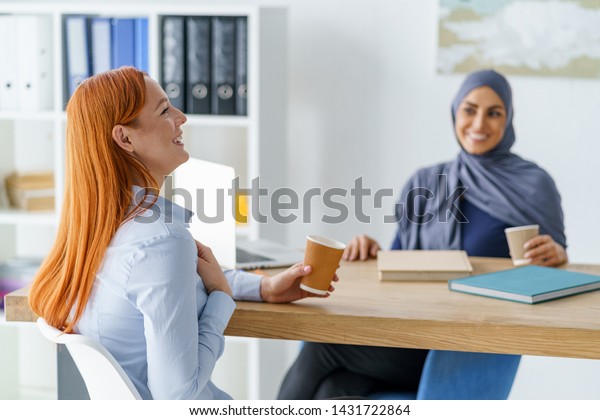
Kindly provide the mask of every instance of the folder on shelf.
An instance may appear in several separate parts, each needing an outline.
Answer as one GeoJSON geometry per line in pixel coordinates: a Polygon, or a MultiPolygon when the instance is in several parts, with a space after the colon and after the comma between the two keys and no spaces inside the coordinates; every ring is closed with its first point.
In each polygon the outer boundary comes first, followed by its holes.
{"type": "Polygon", "coordinates": [[[165,91],[170,101],[171,105],[186,113],[185,105],[186,103],[185,96],[185,43],[185,24],[184,17],[176,16],[164,16],[162,19],[162,66],[161,85],[165,91]]]}
{"type": "Polygon", "coordinates": [[[71,15],[65,17],[65,30],[66,62],[66,84],[67,88],[66,95],[66,103],[75,90],[83,80],[90,76],[89,55],[89,48],[87,24],[85,16],[79,16],[71,15]]]}
{"type": "Polygon", "coordinates": [[[92,73],[97,74],[111,69],[111,33],[112,29],[111,24],[111,19],[102,17],[92,17],[90,25],[91,41],[92,73]]]}
{"type": "Polygon", "coordinates": [[[149,72],[148,59],[148,18],[136,18],[134,21],[134,37],[135,47],[134,51],[135,57],[135,67],[146,72],[149,72]]]}
{"type": "Polygon", "coordinates": [[[0,57],[2,57],[2,65],[0,65],[0,110],[14,110],[18,109],[17,81],[17,44],[15,41],[15,37],[17,25],[17,16],[11,15],[0,15],[0,57]]]}
{"type": "Polygon", "coordinates": [[[236,115],[247,115],[247,17],[238,17],[236,20],[236,91],[235,95],[236,99],[236,115]]]}
{"type": "Polygon", "coordinates": [[[52,38],[52,24],[50,16],[34,15],[18,15],[17,20],[17,27],[16,38],[18,46],[17,61],[18,75],[17,79],[18,83],[17,92],[20,110],[36,111],[43,110],[48,110],[52,108],[52,38]]]}
{"type": "Polygon", "coordinates": [[[211,114],[211,98],[210,94],[211,72],[211,18],[203,16],[186,17],[186,26],[187,58],[186,63],[187,67],[186,94],[186,112],[194,114],[211,114]]]}
{"type": "Polygon", "coordinates": [[[213,17],[213,53],[212,74],[213,78],[212,85],[212,108],[213,114],[226,115],[236,115],[236,98],[234,94],[236,89],[235,49],[236,35],[236,18],[232,17],[213,17]]]}
{"type": "Polygon", "coordinates": [[[128,18],[114,18],[112,21],[111,41],[112,41],[111,49],[112,53],[112,58],[111,62],[112,68],[118,68],[122,66],[135,66],[135,37],[134,19],[128,18]]]}

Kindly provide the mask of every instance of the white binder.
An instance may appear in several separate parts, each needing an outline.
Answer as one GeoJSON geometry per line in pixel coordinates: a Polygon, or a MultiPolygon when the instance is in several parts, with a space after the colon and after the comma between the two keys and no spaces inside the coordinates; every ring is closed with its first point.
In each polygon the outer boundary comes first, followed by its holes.
{"type": "Polygon", "coordinates": [[[18,84],[17,92],[20,110],[33,111],[50,110],[52,106],[52,58],[53,54],[52,45],[52,24],[50,16],[18,15],[17,20],[17,26],[16,37],[18,45],[17,58],[18,74],[17,78],[18,84]]]}
{"type": "Polygon", "coordinates": [[[96,74],[107,71],[111,69],[111,19],[102,17],[93,17],[91,20],[91,33],[92,65],[92,73],[96,74]]]}
{"type": "Polygon", "coordinates": [[[19,106],[17,91],[17,53],[16,30],[17,25],[16,21],[17,17],[13,15],[0,15],[0,55],[2,63],[0,66],[0,110],[17,110],[19,106]]]}

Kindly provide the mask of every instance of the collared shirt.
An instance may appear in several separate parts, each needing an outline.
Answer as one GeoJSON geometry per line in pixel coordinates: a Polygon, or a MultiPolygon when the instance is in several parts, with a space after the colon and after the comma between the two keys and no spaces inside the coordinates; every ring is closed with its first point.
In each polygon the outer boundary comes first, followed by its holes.
{"type": "MultiPolygon", "coordinates": [[[[215,386],[210,380],[217,359],[222,355],[224,347],[224,330],[235,308],[234,300],[227,293],[216,291],[208,294],[197,272],[197,249],[193,238],[186,228],[192,213],[159,196],[155,204],[134,219],[123,224],[118,230],[108,248],[96,277],[92,293],[81,318],[75,327],[75,331],[98,341],[113,355],[128,375],[144,399],[231,399],[229,395],[215,386]]],[[[234,298],[241,300],[260,300],[260,276],[228,269],[225,275],[231,286],[234,298]]]]}

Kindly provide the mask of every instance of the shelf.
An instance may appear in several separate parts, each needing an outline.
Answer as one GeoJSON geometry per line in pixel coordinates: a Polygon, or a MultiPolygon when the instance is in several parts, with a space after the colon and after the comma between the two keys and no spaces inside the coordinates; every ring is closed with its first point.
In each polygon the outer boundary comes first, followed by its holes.
{"type": "Polygon", "coordinates": [[[57,214],[54,212],[29,212],[21,210],[11,209],[0,209],[0,224],[11,224],[34,225],[41,225],[52,226],[57,224],[57,214]]]}
{"type": "Polygon", "coordinates": [[[84,3],[79,1],[43,2],[39,0],[21,0],[17,2],[8,2],[2,5],[3,12],[15,13],[46,14],[59,12],[65,14],[86,14],[135,16],[148,14],[144,7],[149,6],[153,13],[161,14],[208,15],[238,16],[252,13],[256,8],[252,6],[237,5],[205,4],[198,5],[193,2],[177,2],[160,4],[137,0],[129,2],[121,2],[113,1],[84,3]]]}
{"type": "MultiPolygon", "coordinates": [[[[208,115],[186,114],[187,121],[186,125],[221,127],[247,127],[252,124],[247,116],[208,115]]],[[[51,111],[0,111],[0,120],[27,121],[46,121],[51,122],[59,120],[65,123],[67,119],[66,114],[63,110],[57,113],[51,111]]]]}
{"type": "Polygon", "coordinates": [[[25,121],[44,121],[51,122],[55,121],[57,117],[57,113],[50,111],[0,111],[0,120],[25,121]]]}
{"type": "Polygon", "coordinates": [[[248,127],[250,124],[248,116],[235,116],[213,115],[204,115],[186,114],[187,120],[187,125],[209,126],[220,127],[248,127]]]}

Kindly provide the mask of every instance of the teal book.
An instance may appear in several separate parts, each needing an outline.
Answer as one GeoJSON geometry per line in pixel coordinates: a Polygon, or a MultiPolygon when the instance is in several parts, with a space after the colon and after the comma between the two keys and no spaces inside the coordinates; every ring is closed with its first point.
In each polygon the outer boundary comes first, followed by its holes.
{"type": "Polygon", "coordinates": [[[528,266],[474,276],[449,281],[448,286],[450,290],[513,301],[531,304],[600,289],[600,276],[569,271],[560,269],[536,266],[528,266]]]}

